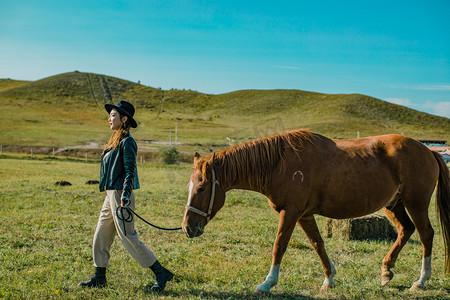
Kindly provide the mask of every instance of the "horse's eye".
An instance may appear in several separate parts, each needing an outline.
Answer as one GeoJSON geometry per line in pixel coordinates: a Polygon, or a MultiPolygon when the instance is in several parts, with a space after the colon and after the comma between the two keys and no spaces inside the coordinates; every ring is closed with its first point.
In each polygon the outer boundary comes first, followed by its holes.
{"type": "Polygon", "coordinates": [[[206,189],[204,187],[200,187],[198,190],[198,192],[202,192],[206,189]]]}

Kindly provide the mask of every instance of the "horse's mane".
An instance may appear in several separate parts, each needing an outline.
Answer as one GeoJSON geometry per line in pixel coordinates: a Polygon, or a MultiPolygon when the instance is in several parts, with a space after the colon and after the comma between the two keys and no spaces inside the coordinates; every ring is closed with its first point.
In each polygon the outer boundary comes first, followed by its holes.
{"type": "Polygon", "coordinates": [[[261,192],[265,192],[272,179],[271,176],[274,170],[284,158],[285,151],[288,147],[298,153],[301,149],[305,141],[310,141],[314,134],[306,130],[292,130],[283,133],[257,139],[240,144],[234,145],[217,152],[210,154],[203,159],[201,167],[203,177],[206,177],[207,166],[212,165],[219,166],[216,169],[220,175],[220,181],[225,186],[231,186],[237,182],[248,182],[251,188],[261,192]]]}

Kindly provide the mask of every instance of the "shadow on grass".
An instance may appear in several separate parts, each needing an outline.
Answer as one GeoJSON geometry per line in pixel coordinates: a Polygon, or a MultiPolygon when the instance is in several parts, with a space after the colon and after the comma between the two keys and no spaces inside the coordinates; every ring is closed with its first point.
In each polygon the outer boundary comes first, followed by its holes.
{"type": "Polygon", "coordinates": [[[163,296],[168,296],[175,297],[186,298],[190,296],[195,296],[199,297],[203,299],[269,299],[302,299],[307,300],[320,299],[312,297],[303,295],[299,293],[274,293],[262,295],[262,294],[251,293],[243,291],[244,292],[208,292],[198,289],[191,289],[184,292],[172,291],[169,290],[162,293],[163,296]]]}
{"type": "Polygon", "coordinates": [[[390,283],[389,285],[383,288],[385,292],[386,291],[399,292],[404,292],[409,291],[410,287],[411,287],[410,285],[400,284],[394,284],[390,283]]]}
{"type": "MultiPolygon", "coordinates": [[[[439,290],[432,287],[428,287],[422,290],[410,290],[411,285],[401,284],[391,284],[387,287],[383,288],[384,293],[391,293],[397,295],[394,297],[399,297],[399,299],[434,299],[438,300],[444,299],[441,295],[431,294],[433,295],[427,295],[427,293],[433,293],[439,290]]],[[[443,290],[448,294],[450,293],[450,288],[444,288],[443,290]]],[[[445,299],[448,299],[446,296],[445,299]]]]}

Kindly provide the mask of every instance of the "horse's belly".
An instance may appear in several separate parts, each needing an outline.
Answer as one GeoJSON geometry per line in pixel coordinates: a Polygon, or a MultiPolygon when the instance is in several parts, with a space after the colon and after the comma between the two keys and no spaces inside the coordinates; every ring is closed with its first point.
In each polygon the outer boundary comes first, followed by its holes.
{"type": "Polygon", "coordinates": [[[360,203],[354,203],[350,204],[347,202],[342,202],[342,204],[336,203],[332,209],[320,208],[317,214],[327,217],[332,218],[339,219],[354,218],[363,216],[368,215],[377,211],[386,206],[386,203],[389,203],[391,201],[371,201],[368,198],[367,201],[360,201],[360,203]]]}
{"type": "Polygon", "coordinates": [[[336,186],[322,195],[318,208],[318,214],[333,218],[350,218],[363,216],[374,212],[386,206],[394,200],[398,192],[399,185],[387,176],[375,180],[363,183],[359,180],[355,180],[352,184],[341,184],[336,186]]]}

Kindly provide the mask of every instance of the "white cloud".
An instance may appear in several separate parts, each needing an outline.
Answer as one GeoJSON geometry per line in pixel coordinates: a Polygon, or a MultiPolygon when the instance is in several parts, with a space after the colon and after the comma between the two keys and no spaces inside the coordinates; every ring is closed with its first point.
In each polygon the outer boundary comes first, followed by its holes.
{"type": "Polygon", "coordinates": [[[407,98],[398,98],[392,97],[394,98],[386,98],[385,100],[392,103],[398,104],[403,106],[412,107],[414,103],[409,99],[407,98]]]}
{"type": "Polygon", "coordinates": [[[445,117],[450,118],[450,101],[433,101],[429,100],[424,102],[415,102],[407,98],[402,98],[392,97],[390,98],[386,98],[383,100],[393,103],[408,107],[414,109],[436,115],[445,117]]]}
{"type": "Polygon", "coordinates": [[[450,91],[450,84],[434,84],[430,85],[422,85],[414,86],[413,89],[422,90],[439,91],[450,91]]]}
{"type": "Polygon", "coordinates": [[[403,89],[412,90],[417,90],[436,91],[450,91],[450,84],[429,84],[409,85],[395,85],[389,84],[388,87],[391,88],[403,89]]]}
{"type": "Polygon", "coordinates": [[[428,101],[423,105],[426,110],[433,114],[450,118],[450,101],[442,101],[436,102],[432,101],[428,101]]]}

